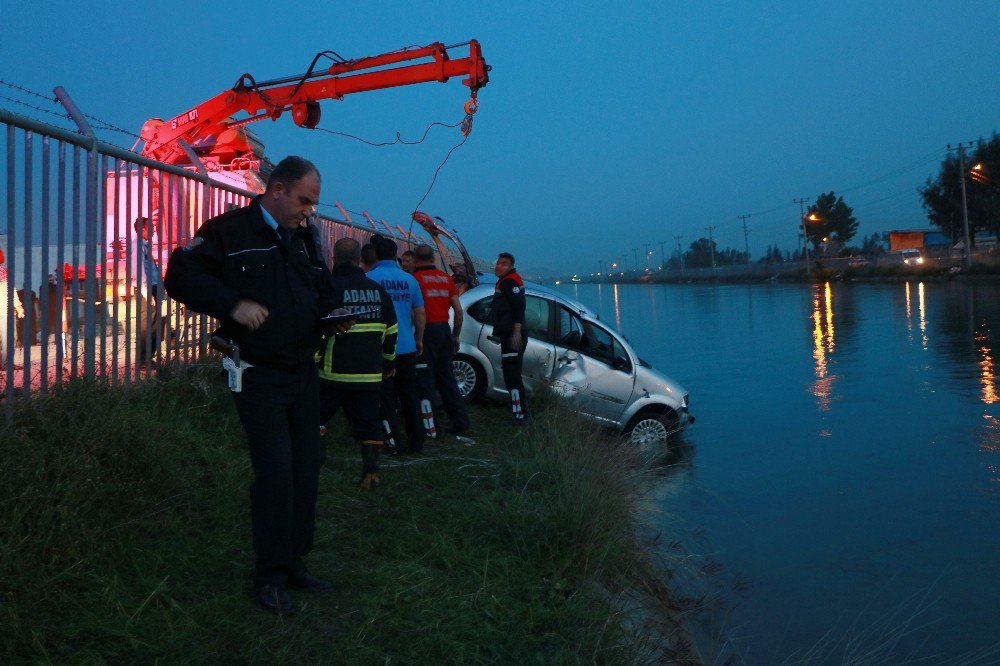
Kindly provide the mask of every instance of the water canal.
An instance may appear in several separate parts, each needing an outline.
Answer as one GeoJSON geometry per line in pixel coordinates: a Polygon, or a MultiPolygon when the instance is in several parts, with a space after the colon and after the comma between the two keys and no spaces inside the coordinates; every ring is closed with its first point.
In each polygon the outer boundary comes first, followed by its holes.
{"type": "Polygon", "coordinates": [[[1000,654],[983,653],[1000,642],[1000,393],[996,376],[1000,337],[1000,283],[924,282],[867,284],[641,285],[565,285],[560,289],[597,310],[605,321],[614,322],[644,358],[687,387],[698,422],[683,438],[690,447],[653,492],[658,526],[702,573],[700,594],[708,594],[699,645],[708,653],[736,655],[748,664],[767,664],[801,659],[812,649],[822,662],[839,662],[848,650],[877,650],[881,661],[979,657],[975,663],[1000,663],[1000,654]]]}

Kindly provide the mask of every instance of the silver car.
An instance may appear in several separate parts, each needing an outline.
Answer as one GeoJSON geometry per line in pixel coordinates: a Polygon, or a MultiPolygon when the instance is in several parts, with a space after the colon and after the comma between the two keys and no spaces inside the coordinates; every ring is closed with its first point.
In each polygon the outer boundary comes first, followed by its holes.
{"type": "MultiPolygon", "coordinates": [[[[525,322],[527,341],[523,364],[523,381],[529,392],[547,386],[570,402],[575,410],[623,434],[644,451],[653,454],[665,451],[668,439],[695,421],[689,410],[688,394],[681,386],[638,357],[627,341],[583,305],[561,294],[527,282],[525,322]]],[[[507,391],[502,376],[499,340],[493,336],[488,317],[494,294],[494,284],[482,284],[461,295],[460,300],[466,315],[461,333],[460,348],[454,363],[460,390],[468,400],[484,398],[507,401],[507,391]]]]}

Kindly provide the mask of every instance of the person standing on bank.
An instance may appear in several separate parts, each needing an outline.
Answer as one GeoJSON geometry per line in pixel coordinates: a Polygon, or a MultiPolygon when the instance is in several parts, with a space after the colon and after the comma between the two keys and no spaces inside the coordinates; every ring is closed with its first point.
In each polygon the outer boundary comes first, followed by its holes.
{"type": "Polygon", "coordinates": [[[425,318],[424,302],[419,285],[413,277],[401,269],[396,260],[397,247],[395,242],[383,236],[377,240],[373,238],[378,261],[366,275],[382,286],[392,299],[398,322],[397,353],[395,363],[395,374],[392,381],[383,382],[382,393],[383,413],[390,423],[390,431],[398,435],[396,412],[397,397],[402,408],[407,436],[406,447],[400,446],[399,450],[420,453],[423,449],[425,436],[420,407],[421,396],[416,376],[416,357],[422,353],[425,318]]]}
{"type": "Polygon", "coordinates": [[[490,322],[493,326],[493,335],[500,338],[502,375],[509,393],[510,403],[515,422],[522,424],[526,421],[528,414],[527,398],[522,379],[523,358],[526,344],[524,282],[514,267],[515,260],[512,254],[504,252],[499,255],[493,271],[498,279],[490,311],[490,322]]]}
{"type": "Polygon", "coordinates": [[[133,250],[134,259],[137,263],[132,278],[135,292],[136,322],[136,363],[144,365],[156,360],[159,355],[161,343],[165,336],[165,329],[160,306],[160,290],[162,282],[158,258],[153,255],[152,239],[156,232],[155,224],[145,217],[138,217],[134,223],[136,240],[133,250]]]}
{"type": "Polygon", "coordinates": [[[378,456],[385,439],[380,414],[381,381],[390,379],[394,373],[394,362],[396,355],[397,319],[391,298],[380,285],[367,277],[358,265],[361,258],[360,244],[352,238],[342,238],[334,244],[333,288],[338,305],[352,312],[369,312],[359,316],[355,325],[345,334],[328,337],[321,353],[317,355],[320,380],[320,425],[324,426],[341,407],[361,450],[362,468],[361,489],[372,490],[378,486],[378,456]]]}
{"type": "Polygon", "coordinates": [[[168,295],[192,310],[217,318],[222,325],[217,334],[239,346],[241,360],[251,364],[242,377],[242,390],[232,393],[237,411],[247,436],[254,477],[250,490],[253,545],[255,552],[254,599],[259,608],[279,614],[291,614],[297,610],[285,586],[317,592],[330,591],[331,584],[310,574],[303,561],[313,542],[321,453],[319,430],[319,385],[314,355],[321,341],[321,318],[336,306],[329,271],[313,254],[315,233],[307,223],[320,197],[320,175],[313,163],[295,155],[282,160],[270,174],[264,194],[254,198],[249,205],[207,220],[189,242],[171,254],[165,285],[168,295]]]}
{"type": "Polygon", "coordinates": [[[463,312],[453,279],[434,265],[434,251],[429,245],[423,244],[415,247],[413,276],[418,280],[423,296],[426,320],[423,353],[417,360],[418,378],[421,382],[424,396],[440,395],[440,404],[433,407],[443,407],[451,422],[450,433],[464,436],[470,428],[468,412],[458,387],[454,372],[453,357],[458,348],[463,319],[463,312]],[[453,314],[454,327],[449,326],[449,309],[453,314]]]}

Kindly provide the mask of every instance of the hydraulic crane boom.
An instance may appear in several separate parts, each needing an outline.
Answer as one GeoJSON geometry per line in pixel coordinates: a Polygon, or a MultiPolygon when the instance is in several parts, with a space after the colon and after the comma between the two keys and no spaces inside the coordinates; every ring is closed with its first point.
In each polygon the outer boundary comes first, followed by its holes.
{"type": "Polygon", "coordinates": [[[238,158],[252,156],[254,147],[244,128],[247,124],[267,118],[275,120],[290,109],[294,123],[305,128],[316,128],[320,118],[319,100],[341,99],[347,94],[433,81],[445,82],[456,76],[464,76],[462,83],[470,88],[471,98],[465,105],[467,123],[463,130],[467,133],[469,120],[477,108],[476,93],[488,83],[490,68],[483,59],[479,42],[473,41],[447,47],[438,42],[423,47],[401,50],[370,57],[336,62],[326,70],[312,71],[321,56],[330,57],[330,52],[319,53],[305,74],[257,83],[249,74],[244,74],[232,88],[167,121],[154,118],[144,124],[141,135],[144,141],[143,155],[171,164],[186,164],[190,162],[180,141],[190,144],[211,169],[225,168],[238,158]],[[449,50],[468,45],[469,56],[455,59],[449,57],[449,50]],[[247,118],[233,119],[234,115],[241,112],[249,114],[247,118]],[[408,65],[414,60],[428,60],[408,65]]]}

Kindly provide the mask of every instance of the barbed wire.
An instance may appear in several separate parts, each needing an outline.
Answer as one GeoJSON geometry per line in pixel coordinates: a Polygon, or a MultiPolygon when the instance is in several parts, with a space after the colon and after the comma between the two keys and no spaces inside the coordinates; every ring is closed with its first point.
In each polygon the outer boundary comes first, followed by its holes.
{"type": "Polygon", "coordinates": [[[20,91],[39,98],[45,99],[54,103],[59,103],[54,96],[49,96],[13,83],[0,79],[0,84],[20,91]]]}

